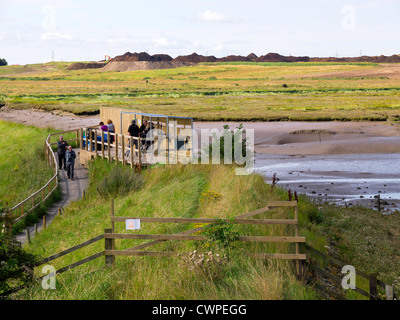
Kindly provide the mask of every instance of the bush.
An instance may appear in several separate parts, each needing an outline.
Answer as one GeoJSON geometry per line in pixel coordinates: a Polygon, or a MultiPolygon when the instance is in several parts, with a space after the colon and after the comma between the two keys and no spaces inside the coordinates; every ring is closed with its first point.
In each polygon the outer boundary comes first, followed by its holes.
{"type": "Polygon", "coordinates": [[[7,59],[1,58],[0,59],[0,66],[7,66],[8,64],[6,60],[7,59]]]}
{"type": "Polygon", "coordinates": [[[246,138],[243,138],[242,135],[246,132],[243,128],[243,124],[240,124],[235,130],[231,130],[228,125],[224,125],[222,135],[218,138],[214,132],[213,137],[213,143],[209,145],[209,146],[207,151],[211,159],[219,150],[219,155],[221,162],[226,163],[231,160],[233,164],[237,158],[234,153],[237,153],[237,156],[241,156],[244,159],[248,159],[253,156],[252,152],[247,146],[246,138]],[[225,144],[231,142],[231,146],[227,145],[227,152],[231,151],[231,159],[225,159],[225,144]]]}
{"type": "Polygon", "coordinates": [[[135,172],[129,168],[124,168],[120,166],[115,166],[110,172],[110,173],[101,180],[97,188],[97,190],[101,196],[108,198],[112,196],[121,195],[126,194],[132,191],[138,190],[143,184],[143,179],[141,175],[135,172]]]}
{"type": "MultiPolygon", "coordinates": [[[[11,235],[6,233],[0,233],[0,299],[7,299],[9,295],[20,288],[25,286],[33,280],[33,274],[32,269],[35,262],[37,260],[35,256],[24,251],[11,235]]],[[[2,226],[4,221],[0,221],[2,226]]]]}

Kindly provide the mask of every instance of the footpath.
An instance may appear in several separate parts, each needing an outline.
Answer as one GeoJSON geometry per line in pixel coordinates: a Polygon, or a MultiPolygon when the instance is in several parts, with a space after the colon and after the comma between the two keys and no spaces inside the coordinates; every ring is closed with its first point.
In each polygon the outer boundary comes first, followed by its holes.
{"type": "MultiPolygon", "coordinates": [[[[52,221],[57,214],[60,208],[66,208],[71,202],[79,200],[82,196],[84,191],[88,187],[89,183],[88,173],[86,168],[80,164],[79,159],[79,149],[74,149],[78,157],[75,160],[74,181],[67,179],[67,172],[63,169],[59,171],[59,183],[62,193],[62,198],[60,201],[55,203],[48,209],[46,219],[46,226],[48,226],[52,221]]],[[[21,233],[16,235],[16,240],[23,244],[27,242],[26,228],[21,233]]],[[[35,235],[35,226],[28,227],[31,241],[35,235]]],[[[43,221],[41,218],[37,225],[37,231],[40,232],[43,228],[43,221]]]]}

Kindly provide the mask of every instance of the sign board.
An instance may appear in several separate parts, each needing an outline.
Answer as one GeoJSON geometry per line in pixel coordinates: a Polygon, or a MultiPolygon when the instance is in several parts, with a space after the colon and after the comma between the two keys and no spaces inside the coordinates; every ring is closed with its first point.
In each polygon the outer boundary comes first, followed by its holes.
{"type": "Polygon", "coordinates": [[[140,229],[140,219],[126,219],[126,230],[136,230],[140,229]]]}

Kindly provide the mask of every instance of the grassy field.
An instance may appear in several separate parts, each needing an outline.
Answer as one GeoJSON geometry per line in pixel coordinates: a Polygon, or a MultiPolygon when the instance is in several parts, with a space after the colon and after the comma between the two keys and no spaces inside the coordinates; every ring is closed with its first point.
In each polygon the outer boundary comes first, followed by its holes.
{"type": "MultiPolygon", "coordinates": [[[[184,252],[196,251],[206,253],[210,251],[223,255],[227,252],[214,246],[192,242],[175,241],[162,243],[148,250],[161,250],[182,252],[182,257],[117,257],[115,270],[104,269],[104,258],[100,258],[74,270],[57,276],[57,290],[43,290],[39,283],[20,293],[18,298],[27,299],[178,299],[279,299],[295,300],[300,299],[319,299],[312,288],[302,285],[295,277],[294,264],[283,261],[266,263],[245,257],[243,252],[286,252],[295,248],[287,244],[269,245],[236,246],[232,249],[229,261],[207,267],[205,263],[195,267],[185,257],[184,252]]],[[[123,194],[115,195],[115,216],[199,217],[231,217],[263,206],[270,199],[277,199],[281,196],[277,193],[269,194],[269,187],[260,175],[236,176],[232,166],[191,165],[159,166],[142,172],[143,182],[138,190],[128,190],[123,194]]],[[[98,188],[107,176],[115,174],[116,166],[98,158],[89,171],[91,183],[86,199],[74,203],[45,230],[38,235],[26,249],[31,252],[44,257],[55,253],[103,233],[105,228],[110,228],[110,198],[99,194],[98,188]]],[[[51,262],[56,269],[77,261],[104,249],[104,241],[101,241],[51,262]]],[[[176,233],[195,227],[194,225],[156,224],[142,223],[140,233],[176,233]]],[[[270,235],[287,234],[287,226],[271,226],[253,227],[244,225],[238,230],[242,236],[248,234],[270,235]]],[[[116,247],[119,250],[139,244],[144,240],[116,240],[116,247]]],[[[124,223],[115,223],[116,232],[126,233],[124,223]]],[[[283,217],[289,213],[279,210],[274,216],[283,217]]],[[[127,167],[125,175],[132,171],[127,167]]],[[[264,215],[266,219],[272,213],[264,215]]]]}
{"type": "Polygon", "coordinates": [[[160,70],[117,72],[113,71],[104,72],[98,69],[74,70],[66,70],[70,62],[36,65],[0,67],[0,96],[10,108],[37,108],[47,110],[59,109],[77,114],[88,114],[98,112],[100,106],[116,106],[141,110],[147,112],[181,116],[190,116],[198,120],[263,120],[267,121],[286,120],[395,120],[400,118],[400,87],[397,80],[382,76],[371,77],[340,75],[341,72],[356,72],[379,70],[380,65],[368,63],[233,63],[201,64],[197,66],[160,70]],[[323,74],[338,74],[329,78],[323,74]]]}
{"type": "MultiPolygon", "coordinates": [[[[320,299],[313,288],[298,281],[295,276],[294,264],[283,261],[262,261],[246,258],[243,252],[293,252],[293,245],[281,244],[234,245],[228,261],[208,267],[204,264],[194,266],[184,253],[194,251],[224,255],[226,251],[212,245],[195,242],[168,241],[148,249],[158,251],[173,251],[182,252],[180,257],[117,257],[115,269],[104,269],[104,257],[57,276],[57,290],[43,290],[39,282],[15,295],[15,299],[113,299],[117,300],[136,299],[156,300],[215,299],[250,299],[273,300],[320,299]]],[[[122,170],[124,175],[132,175],[131,170],[97,158],[89,170],[91,183],[85,199],[73,203],[25,248],[39,257],[47,257],[103,233],[105,228],[110,228],[110,198],[114,198],[115,216],[200,217],[230,217],[262,207],[268,200],[287,200],[287,192],[276,187],[272,190],[261,175],[236,176],[232,166],[222,165],[189,165],[161,166],[143,171],[133,189],[114,188],[119,178],[112,179],[117,170],[122,170]]],[[[302,196],[299,200],[300,235],[306,237],[308,244],[321,251],[327,252],[327,248],[334,249],[336,257],[366,272],[378,272],[380,280],[397,284],[400,279],[400,230],[398,225],[399,213],[384,217],[370,209],[337,207],[327,204],[315,203],[302,196]]],[[[116,233],[175,233],[194,228],[199,225],[147,224],[142,222],[141,231],[126,231],[123,223],[115,223],[116,233]]],[[[50,262],[57,269],[83,259],[104,249],[104,240],[96,243],[50,262]]],[[[234,228],[242,235],[287,235],[294,231],[288,226],[257,226],[239,225],[234,228]]],[[[258,215],[259,218],[289,218],[291,214],[283,209],[258,215]]],[[[139,244],[144,240],[116,240],[116,249],[126,249],[139,244]]],[[[368,282],[358,277],[357,286],[368,291],[368,282]]],[[[348,299],[359,299],[363,297],[350,291],[345,293],[348,299]]],[[[40,274],[41,268],[35,270],[40,274]]]]}
{"type": "Polygon", "coordinates": [[[23,200],[28,196],[42,187],[53,175],[52,169],[46,166],[44,155],[44,141],[52,129],[40,129],[32,126],[28,126],[0,120],[0,170],[1,174],[0,181],[0,198],[2,207],[11,207],[23,200]]]}

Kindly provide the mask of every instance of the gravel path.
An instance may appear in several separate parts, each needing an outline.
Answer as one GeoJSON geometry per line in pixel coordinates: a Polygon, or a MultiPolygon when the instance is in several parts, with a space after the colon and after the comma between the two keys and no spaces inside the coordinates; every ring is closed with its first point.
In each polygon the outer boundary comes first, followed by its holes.
{"type": "MultiPolygon", "coordinates": [[[[62,192],[62,200],[58,202],[53,204],[48,210],[46,219],[46,223],[47,227],[51,222],[58,213],[58,208],[66,208],[71,202],[79,200],[82,196],[84,190],[88,187],[89,181],[87,169],[82,166],[79,161],[79,149],[74,149],[77,154],[77,157],[75,161],[74,181],[67,179],[67,174],[65,170],[59,171],[59,181],[62,192]]],[[[16,235],[16,239],[23,244],[27,242],[26,230],[23,230],[20,234],[16,235]]],[[[35,237],[35,227],[33,226],[29,228],[30,236],[31,240],[35,237]]],[[[37,224],[38,233],[43,229],[43,220],[41,219],[37,224]]]]}

